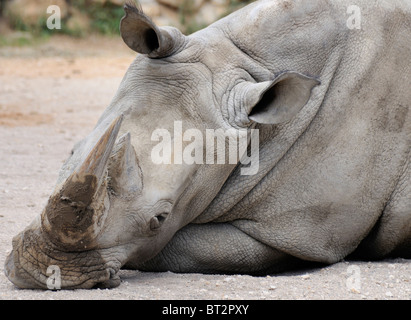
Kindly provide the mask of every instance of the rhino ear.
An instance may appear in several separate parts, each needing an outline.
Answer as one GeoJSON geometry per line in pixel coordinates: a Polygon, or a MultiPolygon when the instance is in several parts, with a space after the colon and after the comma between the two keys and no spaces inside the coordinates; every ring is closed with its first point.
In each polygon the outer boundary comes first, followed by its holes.
{"type": "Polygon", "coordinates": [[[312,89],[321,82],[312,77],[306,76],[296,72],[284,72],[277,77],[272,81],[268,81],[259,83],[247,84],[246,100],[245,103],[248,114],[248,118],[258,123],[269,124],[277,124],[291,120],[306,104],[310,98],[312,89]]]}
{"type": "Polygon", "coordinates": [[[126,3],[124,6],[125,16],[121,19],[120,26],[120,32],[123,40],[130,49],[142,54],[146,54],[151,58],[159,58],[171,55],[177,51],[183,44],[185,40],[185,36],[177,29],[172,27],[158,27],[148,16],[144,14],[141,8],[131,3],[126,3]]]}

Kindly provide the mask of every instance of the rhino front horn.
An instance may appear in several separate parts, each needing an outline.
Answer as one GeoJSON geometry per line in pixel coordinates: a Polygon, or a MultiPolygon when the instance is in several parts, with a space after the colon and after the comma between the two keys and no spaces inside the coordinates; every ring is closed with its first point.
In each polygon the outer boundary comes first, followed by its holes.
{"type": "Polygon", "coordinates": [[[51,196],[42,215],[42,227],[49,235],[52,241],[61,246],[66,246],[72,250],[78,249],[83,250],[89,247],[99,232],[103,223],[108,204],[106,205],[104,199],[106,195],[105,188],[101,187],[105,182],[106,167],[120,128],[124,116],[119,116],[114,120],[89,153],[85,160],[79,165],[63,184],[61,188],[51,196]]]}

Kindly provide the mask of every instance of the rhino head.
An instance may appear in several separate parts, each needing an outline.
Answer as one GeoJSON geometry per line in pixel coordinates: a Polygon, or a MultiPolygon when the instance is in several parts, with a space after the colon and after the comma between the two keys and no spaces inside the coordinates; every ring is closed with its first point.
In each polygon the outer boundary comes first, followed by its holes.
{"type": "Polygon", "coordinates": [[[197,217],[209,205],[237,164],[228,162],[216,165],[192,163],[177,163],[173,162],[153,163],[153,149],[159,142],[153,138],[153,131],[159,128],[175,133],[175,122],[181,123],[184,130],[194,128],[205,135],[206,129],[250,129],[259,124],[277,124],[291,119],[308,101],[312,89],[319,81],[295,72],[280,72],[275,75],[259,72],[260,78],[256,80],[246,70],[247,61],[217,28],[205,30],[187,37],[175,28],[157,26],[137,7],[127,4],[120,28],[123,40],[130,48],[139,53],[125,75],[116,95],[89,136],[76,145],[61,171],[55,189],[41,215],[13,240],[13,249],[5,263],[5,274],[17,286],[23,288],[50,288],[51,270],[58,270],[60,288],[114,287],[120,284],[119,269],[125,265],[133,267],[157,255],[177,231],[197,217]]]}

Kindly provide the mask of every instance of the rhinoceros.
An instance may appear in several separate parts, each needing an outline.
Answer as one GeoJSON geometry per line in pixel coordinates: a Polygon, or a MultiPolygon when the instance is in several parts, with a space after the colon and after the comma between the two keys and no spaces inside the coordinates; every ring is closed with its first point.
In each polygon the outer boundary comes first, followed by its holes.
{"type": "MultiPolygon", "coordinates": [[[[352,257],[369,260],[391,257],[411,258],[411,171],[410,156],[411,134],[411,63],[411,4],[404,0],[377,1],[357,0],[353,8],[351,0],[272,0],[255,2],[188,36],[175,28],[157,26],[138,6],[127,3],[120,27],[122,39],[137,55],[127,71],[113,99],[90,134],[74,146],[72,153],[63,166],[54,190],[41,214],[23,231],[13,239],[13,248],[5,263],[5,274],[17,286],[23,288],[47,288],[51,270],[58,270],[61,288],[115,287],[121,283],[120,268],[157,271],[216,273],[273,274],[309,264],[327,265],[352,257]],[[216,163],[196,161],[176,161],[179,134],[195,129],[204,139],[183,138],[180,148],[195,143],[192,152],[200,152],[208,130],[247,132],[246,149],[256,140],[258,144],[257,153],[248,157],[258,160],[258,168],[247,175],[242,172],[251,164],[240,160],[216,163]],[[167,139],[157,131],[168,132],[173,143],[156,154],[172,153],[171,161],[156,161],[152,151],[167,139]],[[258,140],[252,138],[251,130],[258,134],[258,140]]],[[[222,149],[230,147],[226,139],[222,149]]]]}

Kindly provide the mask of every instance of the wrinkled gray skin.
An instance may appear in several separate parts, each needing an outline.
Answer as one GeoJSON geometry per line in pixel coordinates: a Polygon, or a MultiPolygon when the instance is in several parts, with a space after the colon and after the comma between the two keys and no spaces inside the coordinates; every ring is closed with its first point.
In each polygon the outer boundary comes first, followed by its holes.
{"type": "Polygon", "coordinates": [[[121,33],[126,44],[139,53],[127,72],[114,98],[89,136],[77,144],[61,171],[56,188],[41,216],[13,240],[13,250],[6,261],[5,272],[12,282],[21,288],[47,288],[47,266],[57,265],[61,268],[62,288],[115,287],[121,282],[116,272],[122,267],[180,272],[261,273],[282,271],[306,262],[335,263],[351,254],[364,259],[377,259],[392,255],[411,258],[411,175],[410,154],[411,134],[410,89],[411,63],[411,8],[408,1],[355,1],[361,12],[361,29],[347,28],[347,8],[353,1],[328,0],[304,1],[258,1],[190,36],[183,36],[177,29],[157,27],[136,8],[126,6],[126,17],[122,20],[121,33]],[[151,133],[158,128],[172,130],[175,120],[183,121],[183,129],[251,128],[260,129],[259,172],[254,175],[240,175],[241,165],[154,164],[150,157],[152,148],[159,141],[151,141],[151,133]]]}

